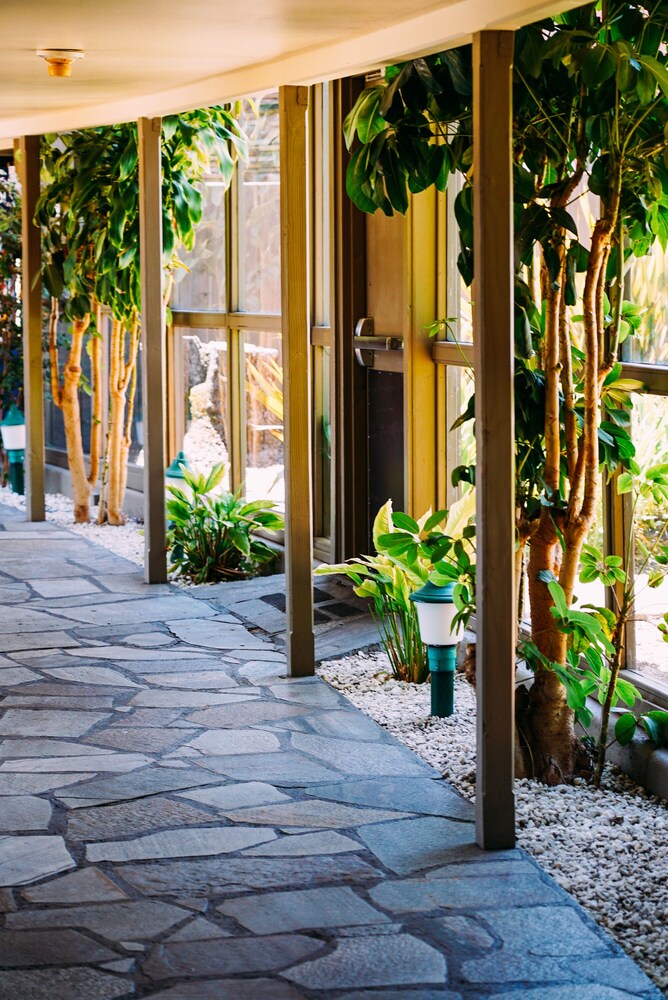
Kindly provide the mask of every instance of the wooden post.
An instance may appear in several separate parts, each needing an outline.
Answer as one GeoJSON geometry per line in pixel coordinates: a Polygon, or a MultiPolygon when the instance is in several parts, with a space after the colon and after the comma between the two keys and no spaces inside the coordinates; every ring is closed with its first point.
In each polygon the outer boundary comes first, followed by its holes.
{"type": "Polygon", "coordinates": [[[141,323],[144,459],[144,508],[145,556],[144,575],[147,583],[165,582],[167,578],[166,556],[165,485],[165,323],[162,275],[162,227],[161,118],[139,118],[138,123],[140,257],[141,277],[141,323]]]}
{"type": "Polygon", "coordinates": [[[514,34],[507,31],[482,31],[473,37],[474,107],[474,245],[475,279],[473,293],[476,410],[477,474],[477,745],[476,840],[484,849],[506,849],[515,845],[514,791],[514,752],[515,624],[516,614],[514,571],[514,406],[512,166],[512,91],[511,80],[514,34]]]}
{"type": "Polygon", "coordinates": [[[26,429],[25,467],[25,485],[26,519],[30,521],[45,521],[45,453],[42,324],[41,241],[40,228],[33,222],[36,205],[40,192],[40,136],[23,136],[19,142],[19,169],[22,191],[22,324],[24,391],[24,406],[26,429]]]}
{"type": "Polygon", "coordinates": [[[311,484],[310,371],[310,350],[307,237],[307,153],[306,114],[308,106],[308,90],[304,87],[284,86],[279,89],[282,328],[284,369],[284,437],[286,504],[285,552],[287,605],[287,657],[290,676],[311,676],[314,672],[313,596],[312,573],[313,547],[313,517],[311,484]]]}

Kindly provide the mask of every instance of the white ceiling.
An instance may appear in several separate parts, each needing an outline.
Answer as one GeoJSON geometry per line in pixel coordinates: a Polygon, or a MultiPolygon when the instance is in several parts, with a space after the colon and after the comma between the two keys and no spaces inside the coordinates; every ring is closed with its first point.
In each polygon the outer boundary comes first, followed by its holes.
{"type": "MultiPolygon", "coordinates": [[[[348,74],[395,59],[435,49],[469,37],[472,31],[487,27],[512,26],[535,19],[556,6],[544,0],[364,0],[100,0],[4,0],[0,6],[0,137],[7,139],[21,135],[126,120],[142,115],[157,115],[229,99],[283,83],[304,83],[348,74]],[[46,64],[34,54],[37,48],[76,48],[85,50],[85,58],[76,63],[70,79],[48,78],[46,64]]],[[[569,0],[562,0],[560,8],[575,5],[569,0]]]]}

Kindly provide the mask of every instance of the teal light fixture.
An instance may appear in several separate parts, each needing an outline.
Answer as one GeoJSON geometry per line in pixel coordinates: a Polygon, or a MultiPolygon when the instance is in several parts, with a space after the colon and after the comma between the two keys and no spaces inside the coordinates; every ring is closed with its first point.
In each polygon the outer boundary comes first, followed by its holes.
{"type": "Polygon", "coordinates": [[[456,650],[462,631],[459,627],[453,631],[453,621],[457,611],[453,600],[454,586],[453,582],[440,587],[428,581],[423,587],[410,595],[410,600],[415,602],[422,641],[427,645],[428,659],[431,676],[431,714],[437,717],[446,717],[452,715],[454,710],[454,677],[456,665],[456,650]]]}
{"type": "Polygon", "coordinates": [[[0,423],[0,430],[2,437],[3,448],[8,454],[10,481],[13,492],[24,495],[24,461],[26,437],[25,420],[23,412],[13,403],[4,418],[0,423]]]}
{"type": "Polygon", "coordinates": [[[192,471],[184,452],[180,450],[165,471],[165,480],[166,486],[182,486],[185,478],[183,469],[192,471]]]}

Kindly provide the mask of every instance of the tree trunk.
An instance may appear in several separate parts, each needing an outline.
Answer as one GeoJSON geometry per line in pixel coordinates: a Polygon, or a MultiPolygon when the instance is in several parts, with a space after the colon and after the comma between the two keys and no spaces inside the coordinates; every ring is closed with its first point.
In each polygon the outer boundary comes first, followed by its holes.
{"type": "Polygon", "coordinates": [[[63,377],[60,395],[66,440],[66,448],[74,501],[74,519],[76,523],[87,523],[90,518],[90,495],[91,491],[86,470],[81,425],[79,390],[82,371],[81,360],[84,338],[89,326],[90,318],[88,314],[84,319],[75,319],[72,324],[70,349],[68,359],[63,371],[63,377]]]}

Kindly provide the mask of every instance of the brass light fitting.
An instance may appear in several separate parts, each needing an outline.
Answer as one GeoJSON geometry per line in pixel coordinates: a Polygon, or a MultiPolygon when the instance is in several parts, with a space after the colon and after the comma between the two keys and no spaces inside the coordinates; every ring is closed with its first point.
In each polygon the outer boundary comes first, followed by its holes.
{"type": "Polygon", "coordinates": [[[56,77],[70,77],[72,72],[72,66],[73,62],[84,57],[84,51],[76,49],[37,49],[36,54],[45,60],[47,64],[49,76],[56,77]]]}

